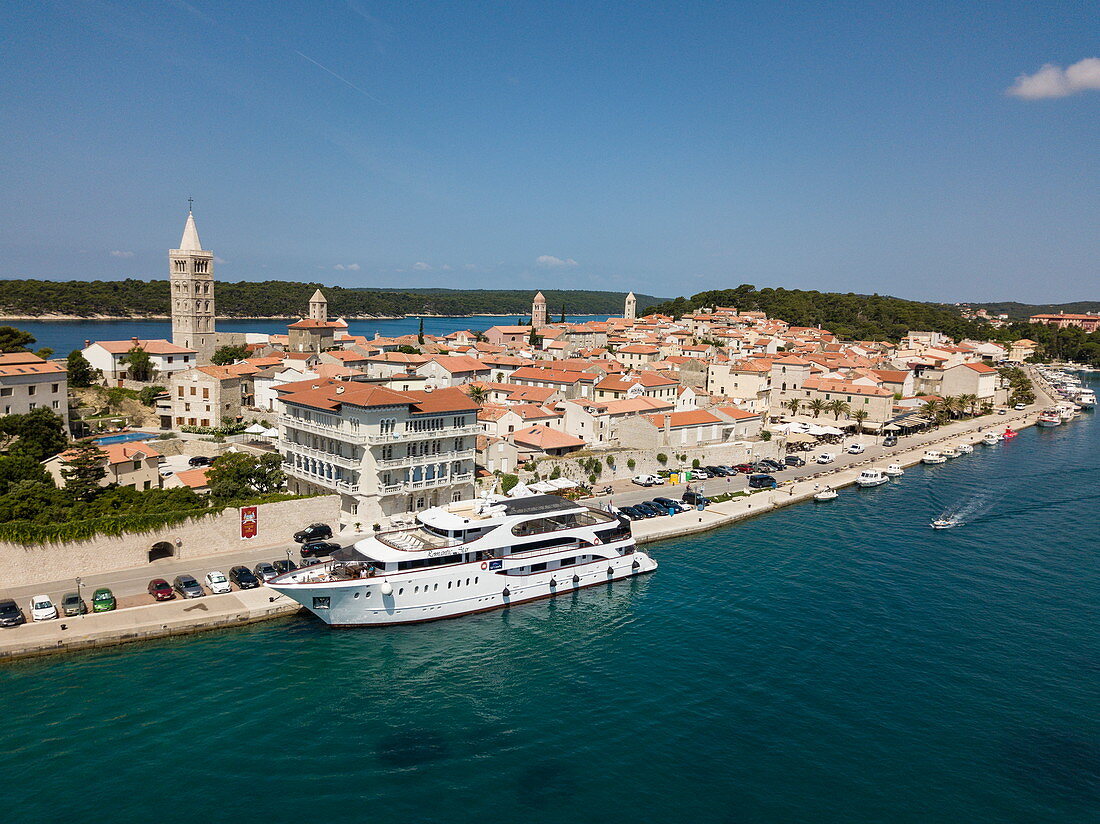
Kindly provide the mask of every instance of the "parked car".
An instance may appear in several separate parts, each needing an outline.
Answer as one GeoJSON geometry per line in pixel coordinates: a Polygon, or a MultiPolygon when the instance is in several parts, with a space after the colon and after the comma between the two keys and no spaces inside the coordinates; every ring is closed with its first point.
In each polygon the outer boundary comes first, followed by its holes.
{"type": "Polygon", "coordinates": [[[331,555],[331,553],[341,548],[340,544],[322,541],[312,541],[302,545],[300,552],[302,558],[313,557],[321,557],[331,555]]]}
{"type": "Polygon", "coordinates": [[[88,610],[87,605],[77,592],[71,592],[64,595],[61,602],[61,608],[64,615],[69,617],[86,614],[88,610]]]}
{"type": "Polygon", "coordinates": [[[1002,408],[998,410],[998,415],[1004,415],[1006,414],[1006,410],[1003,408],[1002,408]]]}
{"type": "Polygon", "coordinates": [[[815,462],[819,464],[828,464],[835,461],[836,457],[835,453],[825,452],[816,455],[815,462]]]}
{"type": "Polygon", "coordinates": [[[205,577],[206,585],[213,594],[223,594],[231,591],[231,586],[229,580],[219,570],[214,570],[207,573],[205,577]]]}
{"type": "Polygon", "coordinates": [[[271,562],[277,573],[281,575],[299,568],[292,560],[284,559],[281,559],[271,562]]]}
{"type": "Polygon", "coordinates": [[[18,626],[26,622],[25,616],[14,600],[7,599],[0,602],[0,627],[13,627],[18,626]]]}
{"type": "Polygon", "coordinates": [[[241,565],[232,567],[229,574],[229,578],[240,590],[255,588],[260,586],[260,582],[252,572],[245,566],[241,565]]]}
{"type": "Polygon", "coordinates": [[[704,468],[701,467],[697,468],[692,468],[690,471],[692,480],[706,480],[712,477],[711,473],[704,468]]]}
{"type": "Polygon", "coordinates": [[[800,467],[805,466],[805,460],[799,456],[789,455],[784,458],[785,465],[793,467],[800,467]]]}
{"type": "Polygon", "coordinates": [[[653,503],[664,508],[666,511],[671,510],[673,514],[688,510],[687,507],[682,503],[666,497],[658,497],[653,499],[653,503]]]}
{"type": "Polygon", "coordinates": [[[1026,409],[1026,404],[1022,403],[1016,403],[1013,408],[1016,411],[1022,411],[1026,409]]]}
{"type": "Polygon", "coordinates": [[[744,463],[746,464],[740,464],[735,467],[738,473],[745,474],[751,474],[754,470],[752,464],[744,463]]]}
{"type": "Polygon", "coordinates": [[[893,447],[897,445],[898,441],[897,436],[893,435],[889,435],[884,438],[883,443],[883,447],[893,447]]]}
{"type": "Polygon", "coordinates": [[[854,455],[857,454],[861,454],[865,452],[866,448],[863,443],[856,442],[852,442],[847,448],[847,452],[854,455]]]}
{"type": "Polygon", "coordinates": [[[278,576],[278,574],[275,568],[268,562],[261,561],[257,563],[253,570],[253,574],[262,582],[266,582],[278,576]]]}
{"type": "Polygon", "coordinates": [[[771,459],[762,459],[757,465],[766,471],[771,472],[783,471],[787,468],[785,464],[780,463],[771,459]]]}
{"type": "Polygon", "coordinates": [[[650,501],[646,501],[636,505],[655,516],[668,516],[668,512],[667,508],[662,507],[650,501]]]}
{"type": "Polygon", "coordinates": [[[117,604],[116,600],[112,592],[109,588],[104,587],[95,590],[92,597],[92,612],[103,612],[116,610],[117,604]]]}
{"type": "Polygon", "coordinates": [[[182,596],[186,598],[197,598],[205,596],[205,591],[195,578],[188,574],[182,574],[175,577],[173,583],[174,589],[182,596]]]}
{"type": "Polygon", "coordinates": [[[193,456],[188,461],[188,465],[191,467],[210,466],[213,462],[212,458],[205,456],[193,456]]]}
{"type": "Polygon", "coordinates": [[[47,594],[36,595],[31,597],[29,604],[32,621],[39,621],[52,620],[58,618],[58,612],[56,607],[47,594]]]}
{"type": "Polygon", "coordinates": [[[624,506],[619,508],[620,512],[628,517],[632,521],[644,520],[646,516],[639,510],[632,506],[624,506]]]}
{"type": "Polygon", "coordinates": [[[710,500],[700,493],[693,491],[685,491],[682,497],[683,502],[693,507],[701,504],[704,506],[709,505],[710,500]]]}
{"type": "Polygon", "coordinates": [[[175,474],[175,470],[169,466],[161,466],[158,470],[160,477],[165,478],[170,477],[175,474]]]}
{"type": "Polygon", "coordinates": [[[632,483],[645,487],[664,484],[664,480],[657,475],[649,474],[641,474],[632,478],[632,483]]]}
{"type": "Polygon", "coordinates": [[[727,476],[734,476],[738,474],[737,470],[733,467],[728,465],[719,465],[719,469],[723,470],[727,476]]]}
{"type": "Polygon", "coordinates": [[[708,473],[713,476],[718,477],[725,477],[729,474],[723,468],[719,466],[707,466],[705,468],[708,473]]]}
{"type": "Polygon", "coordinates": [[[771,489],[777,487],[777,481],[773,476],[765,474],[755,474],[749,477],[748,484],[750,488],[759,489],[771,489]]]}
{"type": "Polygon", "coordinates": [[[158,578],[150,581],[147,588],[149,594],[157,601],[163,601],[172,600],[175,596],[172,586],[164,579],[158,578]]]}
{"type": "Polygon", "coordinates": [[[321,559],[317,557],[307,557],[303,555],[302,560],[301,567],[303,568],[311,566],[322,563],[321,559]]]}
{"type": "Polygon", "coordinates": [[[333,534],[331,527],[324,523],[314,523],[301,530],[294,534],[293,540],[298,543],[302,543],[325,540],[331,538],[333,534]]]}

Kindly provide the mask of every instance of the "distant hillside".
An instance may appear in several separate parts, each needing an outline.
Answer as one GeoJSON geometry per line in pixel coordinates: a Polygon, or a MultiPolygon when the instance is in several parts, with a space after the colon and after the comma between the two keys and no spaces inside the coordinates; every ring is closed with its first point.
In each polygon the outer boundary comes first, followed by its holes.
{"type": "MultiPolygon", "coordinates": [[[[330,315],[337,317],[419,314],[464,315],[469,314],[501,314],[530,315],[532,290],[472,290],[420,289],[401,291],[331,286],[316,283],[269,281],[261,282],[216,282],[216,313],[222,317],[300,317],[307,311],[309,298],[320,287],[328,299],[330,315]]],[[[78,281],[0,280],[0,314],[32,317],[48,314],[125,317],[168,315],[170,310],[168,281],[127,279],[120,281],[78,281]]],[[[551,319],[564,310],[570,314],[623,314],[625,294],[617,292],[543,289],[551,319]]],[[[648,295],[637,295],[639,311],[663,299],[648,295]]]]}
{"type": "Polygon", "coordinates": [[[770,317],[779,318],[797,326],[822,326],[845,340],[898,340],[913,330],[931,330],[943,332],[957,339],[989,336],[989,324],[964,320],[956,307],[944,304],[918,302],[887,296],[832,293],[824,292],[765,288],[760,290],[746,284],[735,289],[706,291],[687,298],[682,297],[649,307],[645,312],[678,315],[704,307],[715,306],[731,306],[743,311],[763,311],[770,317]]]}
{"type": "Polygon", "coordinates": [[[991,315],[1007,314],[1011,319],[1018,319],[1025,320],[1032,315],[1039,314],[1050,314],[1062,312],[1073,314],[1082,314],[1090,312],[1100,312],[1100,301],[1082,301],[1060,304],[1051,304],[1035,305],[1006,301],[1007,302],[973,303],[965,304],[976,310],[984,309],[991,315]]]}

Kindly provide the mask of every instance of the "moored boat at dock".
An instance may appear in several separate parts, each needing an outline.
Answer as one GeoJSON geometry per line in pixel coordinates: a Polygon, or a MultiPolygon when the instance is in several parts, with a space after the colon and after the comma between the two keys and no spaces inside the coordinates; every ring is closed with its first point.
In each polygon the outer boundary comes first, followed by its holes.
{"type": "Polygon", "coordinates": [[[892,463],[884,470],[885,474],[891,477],[899,477],[905,474],[902,465],[897,463],[892,463]]]}
{"type": "Polygon", "coordinates": [[[934,450],[930,450],[925,452],[920,461],[925,464],[941,464],[946,463],[947,459],[941,452],[934,450]]]}
{"type": "Polygon", "coordinates": [[[417,516],[415,526],[379,533],[333,554],[331,561],[280,575],[266,585],[295,600],[332,626],[375,626],[421,622],[491,610],[653,571],[658,565],[644,552],[636,550],[629,519],[551,495],[537,495],[517,499],[463,501],[428,509],[417,516]]]}
{"type": "Polygon", "coordinates": [[[881,485],[887,483],[890,478],[883,470],[876,468],[868,468],[861,471],[860,475],[856,478],[856,484],[862,488],[867,488],[881,485]]]}

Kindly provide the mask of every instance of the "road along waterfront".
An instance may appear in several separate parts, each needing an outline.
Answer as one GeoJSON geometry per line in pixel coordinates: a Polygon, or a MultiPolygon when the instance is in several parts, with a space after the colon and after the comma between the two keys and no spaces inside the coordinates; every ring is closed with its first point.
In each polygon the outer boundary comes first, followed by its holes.
{"type": "MultiPolygon", "coordinates": [[[[290,599],[264,589],[255,594],[236,592],[224,595],[208,595],[199,602],[144,604],[112,613],[91,614],[72,619],[29,624],[0,633],[0,661],[25,657],[99,648],[165,636],[188,634],[282,617],[301,611],[290,599]]],[[[995,415],[951,423],[936,430],[907,437],[898,448],[885,449],[868,436],[869,448],[863,455],[838,454],[837,463],[826,468],[813,464],[783,473],[791,478],[778,490],[761,491],[709,506],[706,510],[635,522],[632,527],[637,543],[644,544],[711,530],[807,500],[826,485],[837,489],[852,484],[862,468],[873,463],[883,466],[888,462],[911,466],[919,462],[926,448],[943,443],[977,443],[982,429],[1000,431],[1009,426],[1019,429],[1032,425],[1048,399],[1044,398],[1023,413],[1003,416],[995,415]]],[[[156,569],[146,568],[96,576],[85,583],[88,595],[95,586],[120,587],[116,595],[134,596],[122,606],[150,600],[139,595],[152,577],[167,577],[187,571],[199,580],[212,568],[226,573],[231,565],[242,562],[251,567],[257,560],[275,561],[295,547],[288,543],[265,548],[243,550],[235,556],[202,558],[195,562],[173,560],[156,569]]],[[[679,498],[686,487],[633,489],[589,501],[600,506],[615,502],[621,505],[667,493],[679,498]]],[[[63,593],[74,590],[73,581],[61,581],[0,593],[23,604],[31,594],[48,593],[58,601],[63,593]]],[[[708,493],[745,490],[747,480],[743,476],[733,479],[713,479],[701,488],[708,493]]],[[[342,544],[353,543],[357,535],[341,537],[342,544]]]]}
{"type": "Polygon", "coordinates": [[[896,482],[703,534],[651,545],[659,573],[501,612],[379,632],[332,632],[313,620],[290,620],[51,659],[31,659],[2,666],[0,766],[10,777],[4,809],[15,822],[62,818],[96,812],[122,821],[150,815],[150,799],[165,800],[157,819],[330,820],[376,816],[422,822],[467,822],[509,814],[543,822],[668,821],[811,821],[826,824],[1091,821],[1100,798],[1100,663],[1094,618],[1100,611],[1100,570],[1094,530],[1100,483],[1096,462],[1100,417],[1093,413],[1054,429],[1029,428],[1017,438],[939,466],[916,466],[896,482]],[[932,531],[928,520],[948,508],[969,509],[969,522],[956,530],[932,531]]]}

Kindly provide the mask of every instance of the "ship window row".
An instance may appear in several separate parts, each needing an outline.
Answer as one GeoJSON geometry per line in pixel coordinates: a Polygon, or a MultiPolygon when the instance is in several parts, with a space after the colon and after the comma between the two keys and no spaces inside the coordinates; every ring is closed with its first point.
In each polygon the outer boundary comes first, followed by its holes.
{"type": "MultiPolygon", "coordinates": [[[[432,557],[398,562],[396,567],[398,571],[412,570],[448,564],[460,563],[463,558],[462,554],[451,555],[432,557]]],[[[387,564],[387,569],[393,565],[387,564]]]]}
{"type": "Polygon", "coordinates": [[[601,517],[589,511],[583,512],[567,513],[541,518],[534,519],[517,524],[511,528],[513,535],[520,537],[582,526],[594,526],[608,523],[609,517],[601,517]]]}

